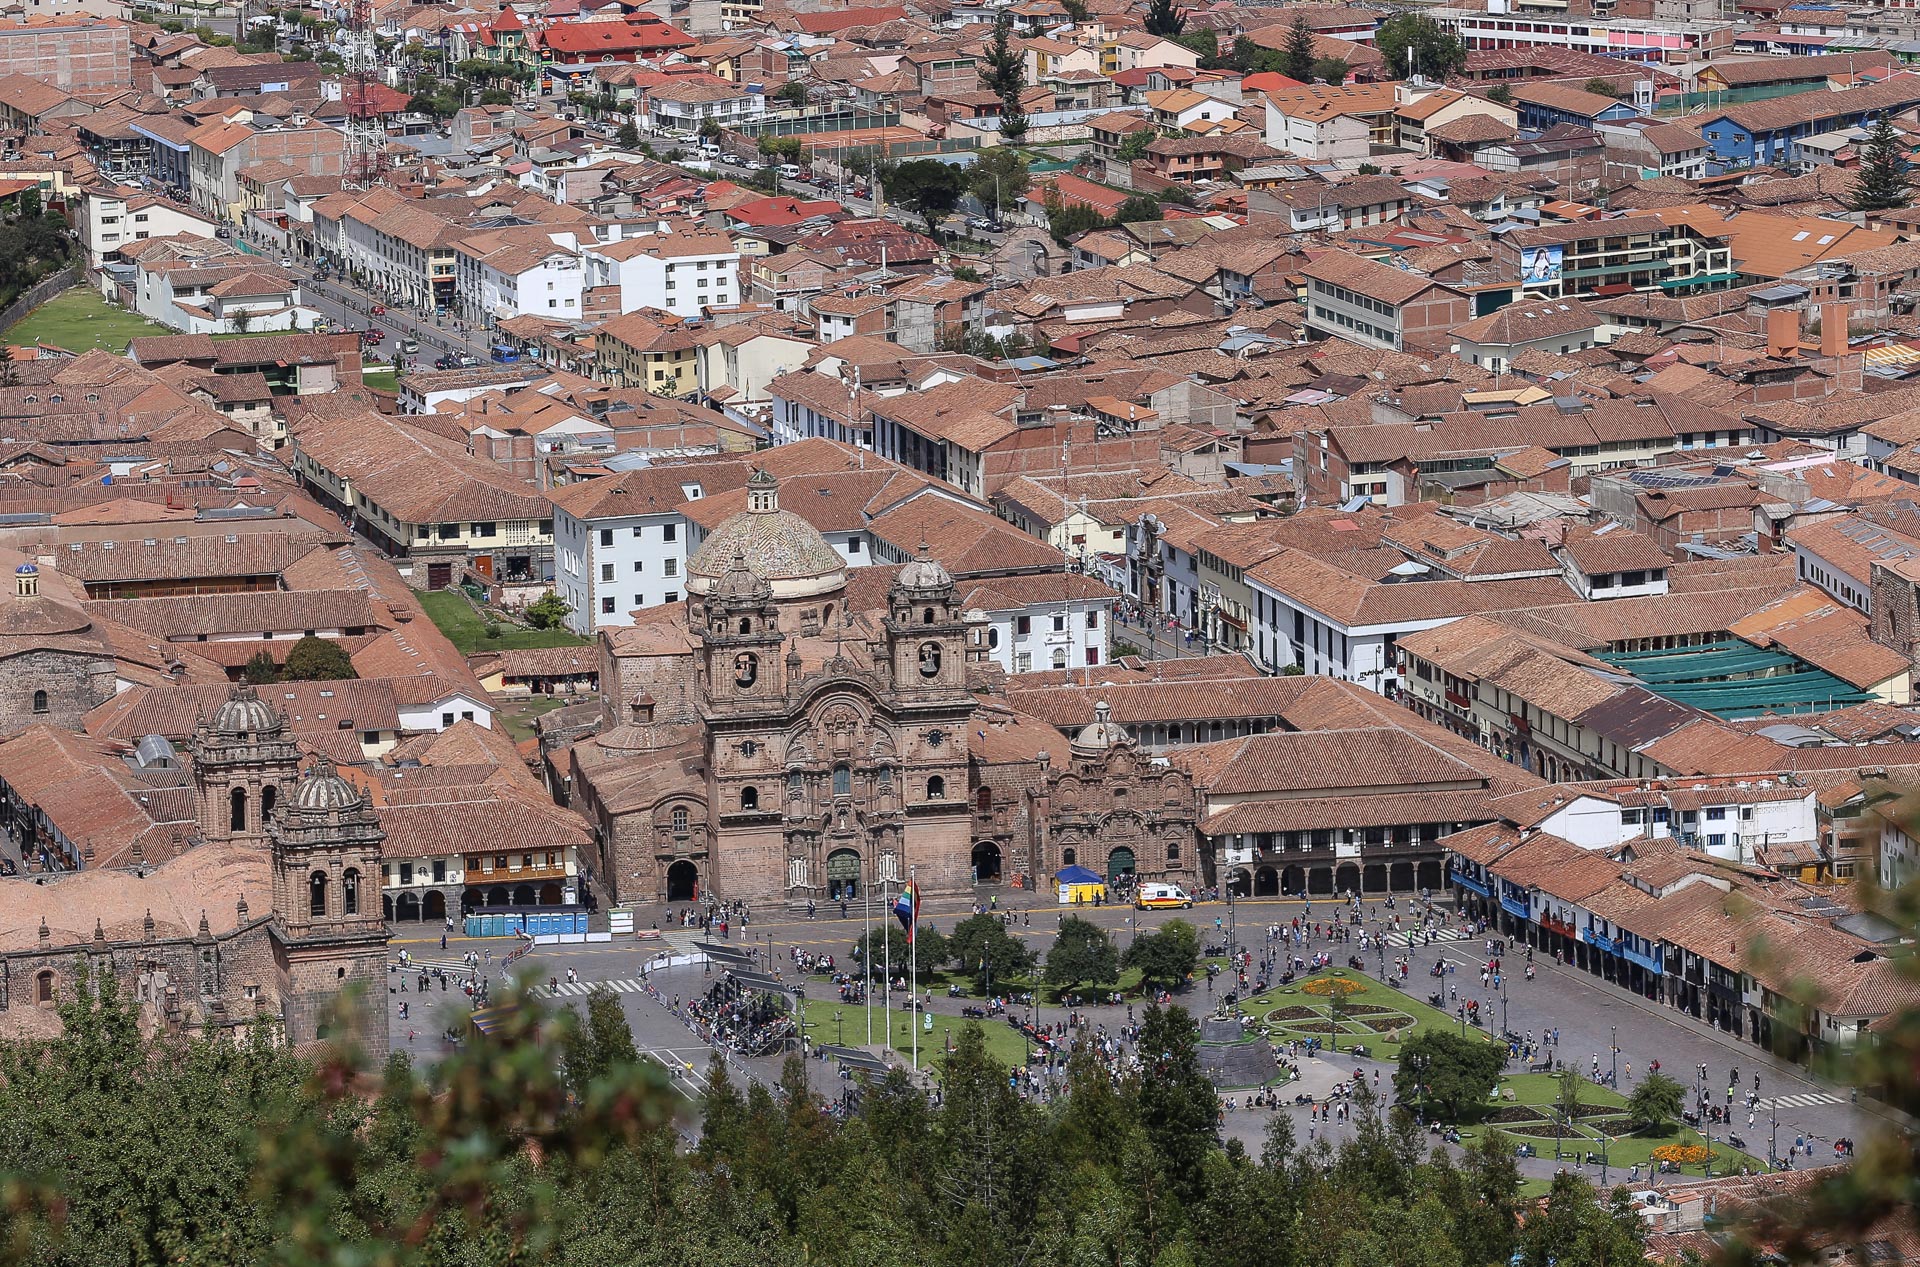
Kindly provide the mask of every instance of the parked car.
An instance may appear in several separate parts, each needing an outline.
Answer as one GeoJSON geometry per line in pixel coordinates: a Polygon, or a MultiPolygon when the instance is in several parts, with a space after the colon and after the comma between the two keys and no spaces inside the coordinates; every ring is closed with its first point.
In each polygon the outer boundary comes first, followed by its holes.
{"type": "Polygon", "coordinates": [[[370,310],[372,316],[384,316],[387,312],[386,306],[381,304],[374,304],[370,310]]]}
{"type": "Polygon", "coordinates": [[[408,338],[401,341],[399,346],[402,353],[406,355],[410,355],[417,354],[420,346],[417,340],[408,338]]]}

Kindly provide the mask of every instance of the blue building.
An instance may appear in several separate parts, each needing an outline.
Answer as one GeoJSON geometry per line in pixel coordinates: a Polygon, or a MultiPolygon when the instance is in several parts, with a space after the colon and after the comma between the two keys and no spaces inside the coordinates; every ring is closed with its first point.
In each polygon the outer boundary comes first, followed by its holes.
{"type": "Polygon", "coordinates": [[[1861,125],[1886,114],[1900,114],[1920,105],[1920,76],[1902,76],[1886,82],[1837,93],[1823,92],[1800,93],[1742,104],[1698,117],[1696,122],[1707,145],[1710,171],[1717,172],[1753,166],[1790,164],[1800,158],[1797,143],[1806,137],[1861,125]]]}
{"type": "Polygon", "coordinates": [[[1525,133],[1541,132],[1563,123],[1590,129],[1597,123],[1622,121],[1639,117],[1639,113],[1631,103],[1556,82],[1534,82],[1511,84],[1512,105],[1518,113],[1518,127],[1525,133]]]}

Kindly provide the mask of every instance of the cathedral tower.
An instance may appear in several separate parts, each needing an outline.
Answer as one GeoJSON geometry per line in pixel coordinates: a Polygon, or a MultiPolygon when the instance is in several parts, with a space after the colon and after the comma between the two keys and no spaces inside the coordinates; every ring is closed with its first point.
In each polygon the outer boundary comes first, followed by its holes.
{"type": "Polygon", "coordinates": [[[291,736],[286,716],[261,700],[253,684],[234,686],[228,699],[208,718],[201,719],[189,739],[200,831],[209,842],[264,841],[267,823],[298,772],[299,752],[291,736]]]}

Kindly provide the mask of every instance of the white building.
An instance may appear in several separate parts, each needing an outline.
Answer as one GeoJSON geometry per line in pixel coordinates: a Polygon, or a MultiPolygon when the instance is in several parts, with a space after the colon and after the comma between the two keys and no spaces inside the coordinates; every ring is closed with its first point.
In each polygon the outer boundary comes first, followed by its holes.
{"type": "Polygon", "coordinates": [[[184,205],[128,189],[105,187],[85,190],[76,209],[77,229],[86,248],[90,266],[97,269],[125,243],[184,234],[212,239],[216,236],[217,226],[211,218],[184,205]]]}
{"type": "Polygon", "coordinates": [[[587,274],[573,232],[508,230],[480,234],[455,246],[456,304],[475,321],[501,320],[530,315],[562,320],[579,320],[583,313],[587,274]]]}
{"type": "Polygon", "coordinates": [[[748,468],[740,462],[644,468],[555,490],[555,591],[571,608],[566,620],[571,630],[587,637],[603,627],[632,625],[631,613],[642,608],[682,601],[686,560],[698,544],[697,528],[683,515],[682,506],[716,492],[744,486],[748,468]]]}
{"type": "Polygon", "coordinates": [[[584,247],[584,285],[589,289],[618,288],[620,314],[647,308],[661,309],[685,318],[700,318],[706,308],[731,306],[740,302],[739,254],[728,234],[686,231],[626,238],[620,241],[584,247]]]}

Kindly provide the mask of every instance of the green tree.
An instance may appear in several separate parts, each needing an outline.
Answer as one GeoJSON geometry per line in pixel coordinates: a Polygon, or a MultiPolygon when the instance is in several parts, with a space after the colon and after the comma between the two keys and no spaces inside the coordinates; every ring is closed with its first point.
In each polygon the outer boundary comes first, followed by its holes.
{"type": "Polygon", "coordinates": [[[1350,66],[1344,59],[1333,57],[1315,59],[1309,71],[1312,79],[1321,81],[1330,85],[1339,85],[1344,83],[1350,71],[1350,66]]]}
{"type": "Polygon", "coordinates": [[[953,268],[952,273],[955,280],[966,282],[978,282],[983,280],[979,270],[970,265],[958,265],[953,268]]]}
{"type": "Polygon", "coordinates": [[[888,919],[858,940],[853,947],[853,958],[868,965],[868,977],[878,980],[887,969],[898,979],[906,976],[916,950],[918,970],[923,974],[937,970],[953,956],[945,936],[923,923],[916,932],[917,947],[909,944],[904,929],[889,915],[888,919]]]}
{"type": "Polygon", "coordinates": [[[926,223],[929,235],[937,238],[939,222],[957,206],[963,187],[961,172],[951,165],[932,159],[920,159],[902,163],[894,171],[888,191],[895,200],[917,212],[926,223]]]}
{"type": "Polygon", "coordinates": [[[1062,5],[1071,21],[1077,24],[1088,22],[1090,13],[1085,0],[1062,0],[1062,5]]]}
{"type": "Polygon", "coordinates": [[[1611,80],[1600,77],[1592,77],[1584,85],[1584,91],[1595,95],[1614,98],[1619,97],[1619,91],[1611,80]]]}
{"type": "Polygon", "coordinates": [[[1185,29],[1186,19],[1184,12],[1177,7],[1173,0],[1149,0],[1143,20],[1146,33],[1167,38],[1177,37],[1185,29]]]}
{"type": "Polygon", "coordinates": [[[1571,1126],[1578,1122],[1583,1107],[1582,1092],[1584,1081],[1576,1071],[1569,1068],[1560,1070],[1556,1075],[1556,1094],[1555,1107],[1564,1124],[1571,1126]]]}
{"type": "Polygon", "coordinates": [[[253,685],[268,685],[279,681],[280,668],[270,652],[262,650],[254,653],[246,662],[242,670],[242,680],[253,685]]]}
{"type": "Polygon", "coordinates": [[[1136,194],[1125,199],[1116,213],[1115,220],[1120,224],[1157,220],[1163,217],[1159,200],[1154,195],[1136,194]]]}
{"type": "Polygon", "coordinates": [[[996,218],[1005,207],[1017,205],[1030,186],[1031,178],[1028,161],[1017,149],[1002,145],[977,151],[975,161],[966,171],[967,189],[982,205],[995,208],[996,218]]]}
{"type": "Polygon", "coordinates": [[[1092,230],[1107,227],[1109,223],[1099,213],[1082,204],[1065,205],[1050,194],[1047,204],[1048,227],[1050,234],[1056,242],[1065,245],[1080,234],[1092,230]]]}
{"type": "Polygon", "coordinates": [[[568,1028],[563,1034],[562,1057],[568,1089],[577,1100],[589,1094],[594,1083],[615,1072],[629,1069],[640,1060],[625,1013],[618,998],[612,991],[597,985],[586,999],[586,1018],[583,1025],[568,1028]]]}
{"type": "Polygon", "coordinates": [[[1443,1030],[1431,1030],[1417,1035],[1403,1047],[1393,1083],[1398,1102],[1420,1106],[1430,1120],[1462,1121],[1482,1109],[1496,1084],[1504,1061],[1496,1048],[1478,1037],[1466,1037],[1443,1030]]]}
{"type": "Polygon", "coordinates": [[[566,616],[571,613],[572,608],[552,590],[547,590],[543,596],[527,607],[525,615],[529,624],[536,629],[556,629],[562,627],[566,616]]]}
{"type": "Polygon", "coordinates": [[[809,94],[807,86],[799,80],[789,80],[773,92],[773,98],[795,106],[804,106],[808,104],[809,94]]]}
{"type": "Polygon", "coordinates": [[[710,143],[717,142],[723,133],[723,129],[716,119],[708,118],[702,120],[697,131],[697,135],[701,141],[710,143]]]}
{"type": "Polygon", "coordinates": [[[1032,969],[1037,957],[1010,934],[999,916],[987,912],[960,921],[947,938],[949,953],[961,972],[970,976],[977,989],[985,993],[994,982],[1004,986],[1010,978],[1027,975],[1032,969]]]}
{"type": "Polygon", "coordinates": [[[1653,1073],[1644,1078],[1628,1097],[1627,1114],[1631,1130],[1644,1135],[1666,1135],[1682,1117],[1685,1091],[1680,1083],[1663,1073],[1653,1073]]]}
{"type": "Polygon", "coordinates": [[[1217,30],[1207,29],[1184,32],[1174,38],[1174,42],[1198,54],[1200,69],[1222,69],[1223,61],[1219,52],[1219,38],[1217,30]]]}
{"type": "Polygon", "coordinates": [[[1283,52],[1282,73],[1302,83],[1310,82],[1316,57],[1313,31],[1302,14],[1295,17],[1289,28],[1287,41],[1283,52]]]}
{"type": "Polygon", "coordinates": [[[795,162],[801,157],[803,150],[803,143],[798,136],[777,136],[770,134],[763,134],[756,140],[756,148],[763,157],[776,162],[795,162]]]}
{"type": "Polygon", "coordinates": [[[1156,140],[1160,139],[1161,133],[1154,127],[1143,127],[1128,134],[1116,148],[1115,154],[1118,159],[1129,163],[1146,157],[1150,146],[1156,140]]]}
{"type": "Polygon", "coordinates": [[[1199,1067],[1197,1054],[1198,1028],[1184,1007],[1150,1004],[1143,1012],[1138,1053],[1144,1067],[1138,1095],[1140,1122],[1172,1186],[1183,1202],[1198,1201],[1204,1189],[1205,1158],[1215,1142],[1219,1098],[1199,1067]]]}
{"type": "Polygon", "coordinates": [[[9,346],[0,346],[0,387],[15,387],[20,385],[21,379],[17,363],[14,357],[13,348],[9,346]]]}
{"type": "Polygon", "coordinates": [[[1011,22],[1009,16],[1003,12],[999,17],[987,46],[979,74],[982,87],[999,98],[1001,105],[1001,132],[1004,138],[1015,139],[1024,134],[1026,124],[1019,100],[1025,86],[1025,65],[1024,52],[1010,44],[1011,22]]]}
{"type": "Polygon", "coordinates": [[[1611,1201],[1603,1206],[1593,1186],[1581,1176],[1563,1170],[1555,1176],[1543,1210],[1530,1215],[1519,1243],[1523,1267],[1552,1267],[1556,1264],[1578,1264],[1582,1267],[1641,1267],[1645,1260],[1645,1229],[1625,1188],[1616,1189],[1611,1201]]]}
{"type": "Polygon", "coordinates": [[[1045,959],[1044,978],[1047,983],[1063,990],[1086,984],[1101,984],[1116,981],[1118,974],[1118,954],[1110,937],[1104,929],[1078,916],[1066,916],[1045,959]]]}
{"type": "Polygon", "coordinates": [[[633,119],[629,117],[620,124],[616,137],[618,144],[624,148],[631,149],[641,144],[641,135],[633,119]]]}
{"type": "Polygon", "coordinates": [[[1503,83],[1497,83],[1487,91],[1487,97],[1490,101],[1504,105],[1511,104],[1513,100],[1511,88],[1503,83]]]}
{"type": "Polygon", "coordinates": [[[1386,20],[1375,32],[1375,45],[1388,69],[1395,75],[1417,75],[1437,81],[1465,68],[1466,51],[1458,35],[1444,28],[1431,16],[1414,13],[1402,13],[1386,20]]]}
{"type": "Polygon", "coordinates": [[[352,679],[357,676],[348,653],[336,644],[318,636],[308,635],[298,640],[288,652],[281,676],[281,681],[331,681],[352,679]]]}
{"type": "Polygon", "coordinates": [[[1911,204],[1913,193],[1904,143],[1884,112],[1874,123],[1860,151],[1859,164],[1848,204],[1853,211],[1868,212],[1903,208],[1911,204]]]}
{"type": "Polygon", "coordinates": [[[1195,969],[1199,956],[1199,937],[1194,927],[1184,920],[1175,919],[1169,921],[1155,932],[1134,938],[1121,961],[1124,968],[1135,968],[1141,972],[1143,984],[1162,987],[1170,991],[1185,982],[1195,969]]]}

